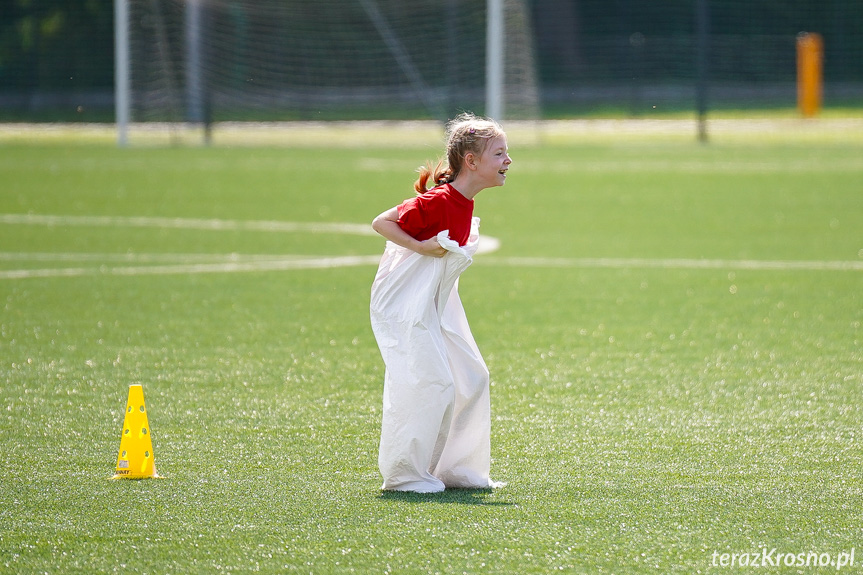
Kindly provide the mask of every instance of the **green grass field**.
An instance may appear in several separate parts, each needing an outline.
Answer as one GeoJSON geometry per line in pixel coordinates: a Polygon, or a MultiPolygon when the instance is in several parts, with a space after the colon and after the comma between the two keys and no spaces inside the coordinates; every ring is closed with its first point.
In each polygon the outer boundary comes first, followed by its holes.
{"type": "Polygon", "coordinates": [[[353,228],[335,229],[320,224],[363,224],[409,195],[416,166],[439,153],[435,142],[415,146],[121,149],[99,144],[0,145],[0,446],[0,573],[720,573],[766,554],[765,572],[834,572],[857,546],[854,569],[863,565],[863,410],[863,143],[714,143],[635,140],[510,147],[514,161],[506,187],[483,191],[476,200],[483,232],[500,240],[500,250],[478,256],[461,280],[461,295],[492,376],[492,477],[508,485],[493,491],[451,491],[438,495],[382,494],[376,464],[383,368],[368,322],[369,289],[384,241],[353,228]],[[128,385],[143,383],[160,480],[112,481],[128,385]],[[788,554],[806,554],[834,565],[784,567],[788,554]]]}

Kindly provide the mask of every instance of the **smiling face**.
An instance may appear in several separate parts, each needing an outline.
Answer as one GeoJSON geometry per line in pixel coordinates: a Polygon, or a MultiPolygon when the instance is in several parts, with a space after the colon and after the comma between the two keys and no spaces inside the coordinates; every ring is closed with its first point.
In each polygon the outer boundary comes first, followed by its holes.
{"type": "Polygon", "coordinates": [[[492,120],[479,118],[469,114],[463,114],[447,125],[447,159],[446,178],[437,179],[443,183],[449,183],[464,196],[471,199],[480,191],[486,188],[504,185],[508,168],[512,161],[508,154],[506,135],[500,125],[492,120]]]}
{"type": "Polygon", "coordinates": [[[485,187],[501,186],[505,183],[507,171],[512,161],[508,153],[507,140],[505,135],[501,135],[489,140],[477,164],[477,173],[485,187]]]}

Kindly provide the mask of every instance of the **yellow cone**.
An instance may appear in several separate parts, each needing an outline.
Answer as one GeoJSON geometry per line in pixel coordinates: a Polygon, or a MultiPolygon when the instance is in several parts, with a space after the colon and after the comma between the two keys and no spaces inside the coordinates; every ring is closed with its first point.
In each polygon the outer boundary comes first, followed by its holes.
{"type": "Polygon", "coordinates": [[[153,448],[145,405],[142,384],[130,385],[115,473],[113,479],[127,478],[132,479],[159,478],[155,468],[153,448]]]}

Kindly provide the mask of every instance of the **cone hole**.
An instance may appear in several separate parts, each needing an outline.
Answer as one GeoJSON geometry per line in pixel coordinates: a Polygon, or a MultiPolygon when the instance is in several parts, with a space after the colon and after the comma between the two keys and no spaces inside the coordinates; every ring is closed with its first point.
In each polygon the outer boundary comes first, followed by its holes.
{"type": "Polygon", "coordinates": [[[147,428],[143,428],[142,427],[141,432],[142,435],[146,435],[147,433],[147,428]]]}
{"type": "Polygon", "coordinates": [[[127,452],[128,451],[124,450],[123,449],[121,457],[124,458],[127,456],[127,452]]]}
{"type": "Polygon", "coordinates": [[[130,433],[130,429],[127,428],[126,430],[125,428],[124,435],[128,435],[130,433]]]}
{"type": "Polygon", "coordinates": [[[144,454],[145,458],[149,458],[150,457],[150,453],[149,451],[145,451],[144,454]]]}
{"type": "Polygon", "coordinates": [[[145,406],[142,404],[139,409],[142,414],[145,410],[145,406]]]}
{"type": "Polygon", "coordinates": [[[130,404],[127,409],[127,412],[130,413],[131,413],[133,408],[132,407],[130,404]]]}

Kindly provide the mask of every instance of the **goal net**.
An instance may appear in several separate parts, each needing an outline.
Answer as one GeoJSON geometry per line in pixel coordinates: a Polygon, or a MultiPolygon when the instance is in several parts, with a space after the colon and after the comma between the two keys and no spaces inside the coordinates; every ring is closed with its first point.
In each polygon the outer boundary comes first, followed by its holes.
{"type": "MultiPolygon", "coordinates": [[[[128,3],[129,130],[186,130],[188,126],[216,125],[220,122],[261,122],[351,120],[444,120],[463,110],[484,113],[487,30],[486,0],[195,0],[116,0],[128,3]]],[[[537,120],[540,107],[531,23],[525,0],[504,0],[504,46],[503,119],[537,120]]]]}

